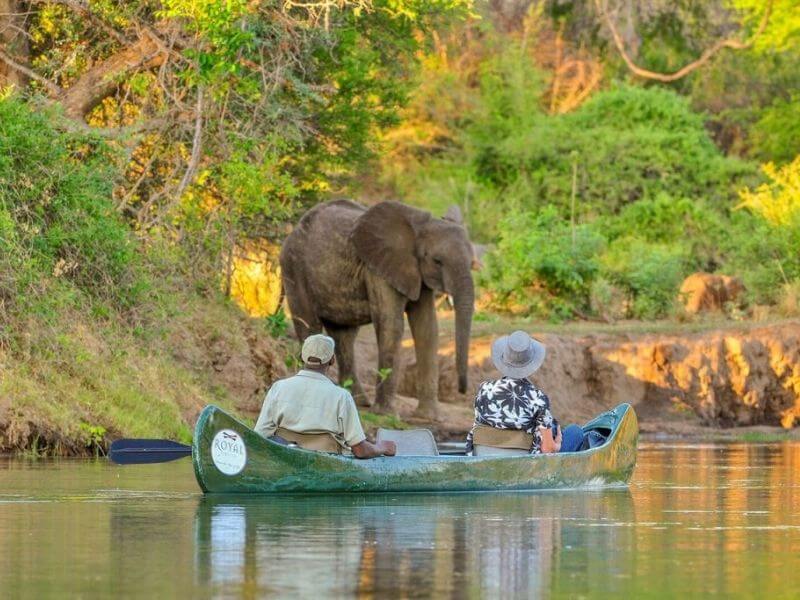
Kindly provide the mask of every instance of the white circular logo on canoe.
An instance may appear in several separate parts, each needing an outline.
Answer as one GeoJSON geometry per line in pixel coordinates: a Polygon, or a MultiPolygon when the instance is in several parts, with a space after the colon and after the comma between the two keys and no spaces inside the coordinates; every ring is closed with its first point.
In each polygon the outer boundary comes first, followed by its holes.
{"type": "Polygon", "coordinates": [[[246,463],[247,457],[246,447],[243,440],[239,434],[229,429],[225,429],[218,432],[213,438],[211,448],[211,455],[213,463],[223,474],[230,475],[235,475],[242,471],[246,463]]]}

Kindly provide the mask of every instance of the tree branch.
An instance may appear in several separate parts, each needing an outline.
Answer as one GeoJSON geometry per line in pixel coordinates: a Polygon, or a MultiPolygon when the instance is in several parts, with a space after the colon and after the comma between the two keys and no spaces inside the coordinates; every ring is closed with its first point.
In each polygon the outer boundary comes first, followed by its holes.
{"type": "Polygon", "coordinates": [[[31,4],[56,4],[67,8],[88,18],[102,29],[119,43],[123,45],[129,42],[122,34],[116,30],[103,19],[91,10],[88,2],[84,0],[26,0],[31,4]]]}
{"type": "Polygon", "coordinates": [[[646,69],[635,64],[627,52],[623,41],[606,7],[606,2],[599,0],[595,0],[596,7],[600,15],[602,15],[611,34],[615,45],[625,63],[634,74],[641,77],[667,83],[679,80],[706,63],[721,50],[727,48],[739,50],[750,48],[767,27],[771,14],[774,0],[768,0],[763,17],[756,31],[746,42],[735,38],[729,38],[719,41],[703,52],[699,58],[689,63],[680,69],[672,73],[662,73],[646,69]]]}
{"type": "Polygon", "coordinates": [[[141,67],[154,67],[160,65],[166,58],[156,41],[150,35],[145,35],[135,42],[95,65],[80,76],[76,82],[60,94],[60,98],[64,107],[66,115],[75,119],[82,119],[107,96],[112,92],[119,82],[119,76],[141,67]]]}
{"type": "Polygon", "coordinates": [[[176,191],[175,198],[180,198],[185,190],[191,182],[197,169],[201,157],[202,141],[203,88],[199,86],[197,97],[195,127],[191,154],[186,171],[176,191]]]}
{"type": "Polygon", "coordinates": [[[0,46],[0,60],[8,66],[18,72],[23,74],[32,80],[36,81],[44,86],[52,96],[57,96],[64,92],[62,88],[43,77],[39,75],[29,67],[18,62],[13,58],[0,46]]]}

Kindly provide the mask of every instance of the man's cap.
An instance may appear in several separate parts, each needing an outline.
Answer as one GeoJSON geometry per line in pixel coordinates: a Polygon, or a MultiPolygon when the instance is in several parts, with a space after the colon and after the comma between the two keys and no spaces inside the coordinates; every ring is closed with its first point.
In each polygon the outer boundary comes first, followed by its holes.
{"type": "Polygon", "coordinates": [[[325,364],[329,362],[333,356],[335,344],[331,337],[321,334],[316,334],[308,337],[304,342],[302,348],[301,356],[304,363],[317,364],[325,364]]]}

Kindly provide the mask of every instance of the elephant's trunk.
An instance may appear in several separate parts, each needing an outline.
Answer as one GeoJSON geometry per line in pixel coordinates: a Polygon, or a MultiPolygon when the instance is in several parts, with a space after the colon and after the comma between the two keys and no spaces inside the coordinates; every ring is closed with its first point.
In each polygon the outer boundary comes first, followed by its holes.
{"type": "Polygon", "coordinates": [[[467,389],[468,358],[472,319],[474,308],[474,287],[472,277],[468,275],[461,280],[453,292],[453,299],[455,311],[455,331],[456,365],[458,380],[458,393],[465,393],[467,389]]]}

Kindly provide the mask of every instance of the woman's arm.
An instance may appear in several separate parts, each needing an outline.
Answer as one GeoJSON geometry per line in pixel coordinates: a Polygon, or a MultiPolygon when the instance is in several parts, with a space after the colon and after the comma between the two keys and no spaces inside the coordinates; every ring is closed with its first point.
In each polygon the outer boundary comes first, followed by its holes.
{"type": "Polygon", "coordinates": [[[551,427],[544,427],[540,426],[538,429],[541,440],[541,444],[540,448],[542,453],[556,453],[560,452],[562,437],[560,426],[557,427],[557,434],[554,440],[551,427]]]}

